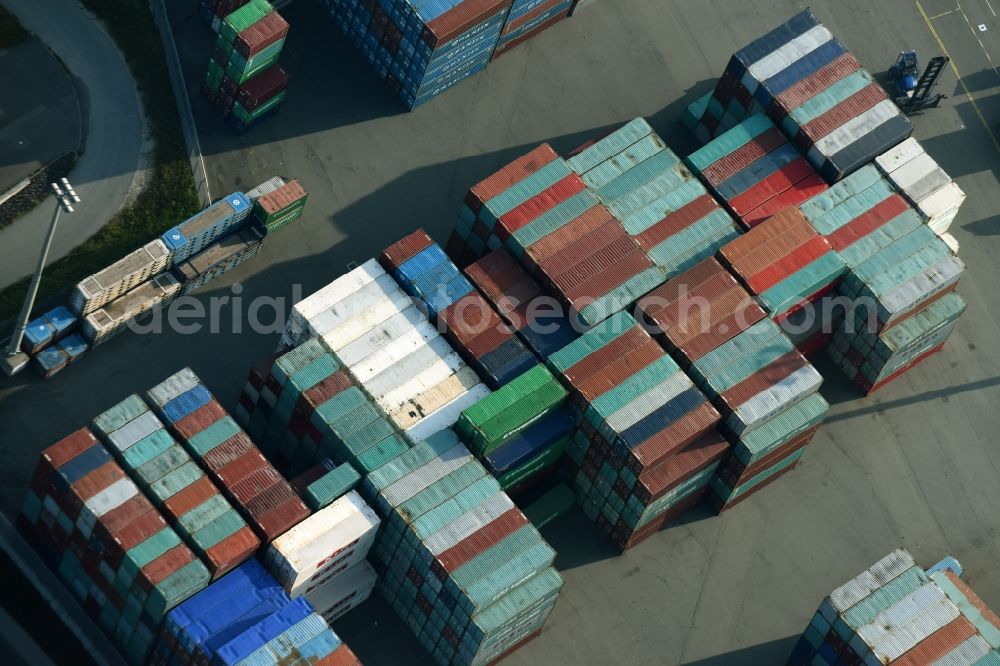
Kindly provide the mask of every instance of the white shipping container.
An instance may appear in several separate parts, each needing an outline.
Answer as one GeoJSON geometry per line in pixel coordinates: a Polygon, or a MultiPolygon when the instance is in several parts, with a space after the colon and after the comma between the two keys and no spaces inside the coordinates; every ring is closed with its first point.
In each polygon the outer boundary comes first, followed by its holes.
{"type": "Polygon", "coordinates": [[[108,435],[109,443],[115,447],[118,451],[122,452],[153,432],[164,429],[162,422],[151,411],[147,411],[130,421],[122,427],[108,435]]]}
{"type": "Polygon", "coordinates": [[[438,359],[415,374],[405,375],[400,373],[397,378],[400,383],[380,396],[375,398],[387,413],[394,413],[399,407],[443,381],[451,375],[456,373],[467,366],[456,351],[446,356],[438,359]]]}
{"type": "Polygon", "coordinates": [[[395,364],[401,362],[405,357],[423,347],[428,346],[431,341],[440,336],[435,326],[427,320],[403,333],[394,340],[377,351],[369,355],[356,364],[351,366],[351,371],[359,382],[363,384],[369,381],[395,364]]]}
{"type": "Polygon", "coordinates": [[[316,586],[307,591],[304,595],[319,614],[329,621],[328,615],[340,617],[343,607],[351,608],[368,597],[378,577],[369,563],[363,560],[339,573],[321,582],[316,586]]]}
{"type": "Polygon", "coordinates": [[[897,169],[901,167],[914,158],[925,152],[923,148],[915,138],[909,137],[897,146],[887,151],[875,159],[875,164],[883,174],[887,176],[897,169]]]}
{"type": "Polygon", "coordinates": [[[392,316],[363,335],[339,349],[337,355],[341,362],[349,367],[354,365],[381,349],[407,331],[427,321],[426,317],[414,305],[392,316]]]}
{"type": "Polygon", "coordinates": [[[436,433],[455,424],[463,411],[490,394],[490,390],[483,384],[479,384],[427,416],[405,431],[406,435],[414,442],[419,442],[436,433]]]}
{"type": "Polygon", "coordinates": [[[736,433],[741,433],[754,428],[817,391],[822,383],[822,376],[810,365],[799,369],[738,407],[727,419],[727,425],[736,433]]]}
{"type": "Polygon", "coordinates": [[[744,85],[751,93],[755,93],[758,83],[766,80],[785,69],[804,56],[833,39],[832,33],[822,25],[818,25],[793,39],[749,66],[743,78],[744,85]]]}
{"type": "Polygon", "coordinates": [[[475,458],[462,444],[458,444],[437,457],[424,464],[384,489],[380,494],[381,499],[391,508],[395,508],[415,495],[422,490],[475,458]]]}
{"type": "MultiPolygon", "coordinates": [[[[400,359],[395,365],[385,370],[364,383],[365,388],[374,396],[378,397],[383,396],[399,387],[408,380],[416,377],[425,369],[455,353],[453,349],[444,337],[437,337],[427,342],[400,359]]],[[[410,398],[417,393],[413,392],[405,397],[410,398]]]]}
{"type": "MultiPolygon", "coordinates": [[[[917,207],[926,217],[930,221],[940,220],[951,214],[952,220],[966,198],[965,192],[953,181],[936,192],[918,202],[917,207]]],[[[944,228],[940,233],[944,233],[948,229],[944,228]]]]}
{"type": "Polygon", "coordinates": [[[200,381],[190,368],[184,368],[157,385],[147,391],[147,395],[157,407],[164,407],[167,403],[199,385],[200,381]]]}
{"type": "Polygon", "coordinates": [[[295,305],[292,311],[294,317],[298,317],[301,323],[305,321],[354,293],[386,273],[375,259],[370,259],[357,268],[335,280],[295,305]]]}
{"type": "Polygon", "coordinates": [[[351,491],[327,507],[317,512],[274,540],[267,548],[264,561],[271,573],[290,594],[298,590],[318,572],[332,563],[340,562],[343,554],[351,551],[353,557],[363,558],[370,547],[380,523],[378,516],[363,500],[356,491],[351,491]]]}
{"type": "Polygon", "coordinates": [[[813,165],[819,167],[823,165],[827,156],[831,156],[855,142],[881,125],[900,114],[898,107],[890,100],[884,100],[861,115],[850,120],[826,136],[818,140],[810,147],[807,157],[813,165]]]}
{"type": "Polygon", "coordinates": [[[349,299],[341,302],[337,307],[345,309],[337,316],[328,316],[328,313],[322,313],[308,323],[309,336],[320,338],[329,349],[335,352],[366,334],[393,316],[412,306],[412,298],[398,288],[387,293],[380,293],[375,299],[365,294],[364,301],[349,299]]]}
{"type": "Polygon", "coordinates": [[[601,434],[610,439],[626,430],[651,414],[657,409],[693,386],[691,381],[684,372],[678,371],[650,390],[640,395],[607,418],[601,428],[601,434]]]}
{"type": "Polygon", "coordinates": [[[839,614],[844,613],[881,587],[887,584],[916,565],[912,557],[905,549],[896,549],[867,570],[847,583],[834,590],[829,596],[830,601],[839,614]]]}
{"type": "Polygon", "coordinates": [[[481,384],[481,380],[470,366],[464,366],[456,372],[427,390],[408,400],[403,404],[388,414],[390,420],[400,428],[405,431],[467,391],[481,384]]]}

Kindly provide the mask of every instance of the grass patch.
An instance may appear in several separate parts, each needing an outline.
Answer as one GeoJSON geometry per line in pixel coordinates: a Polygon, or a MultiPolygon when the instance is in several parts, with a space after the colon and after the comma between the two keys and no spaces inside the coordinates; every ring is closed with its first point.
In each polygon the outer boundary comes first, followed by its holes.
{"type": "MultiPolygon", "coordinates": [[[[110,264],[153,239],[200,209],[173,91],[159,33],[146,0],[82,0],[83,4],[104,22],[106,28],[122,52],[136,82],[155,142],[152,164],[153,172],[146,188],[131,205],[123,209],[96,234],[46,269],[39,288],[38,298],[41,302],[110,264]]],[[[0,322],[15,316],[20,308],[30,280],[25,278],[0,291],[0,322]]],[[[25,248],[30,252],[38,252],[41,248],[25,248]]]]}
{"type": "Polygon", "coordinates": [[[7,49],[11,48],[29,39],[31,35],[19,22],[16,17],[1,6],[0,7],[0,48],[7,49]]]}

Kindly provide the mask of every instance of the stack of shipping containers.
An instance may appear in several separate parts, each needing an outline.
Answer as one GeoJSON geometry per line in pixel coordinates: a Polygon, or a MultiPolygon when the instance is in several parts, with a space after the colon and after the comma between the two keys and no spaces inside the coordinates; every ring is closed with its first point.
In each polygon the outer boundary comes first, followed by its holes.
{"type": "Polygon", "coordinates": [[[713,193],[740,221],[744,228],[750,229],[787,207],[797,205],[825,190],[827,186],[809,163],[766,116],[756,113],[724,133],[687,158],[687,163],[708,185],[713,193]]]}
{"type": "Polygon", "coordinates": [[[133,395],[94,418],[92,426],[122,466],[163,514],[181,537],[206,564],[213,578],[217,578],[253,555],[260,543],[243,519],[182,446],[173,439],[161,422],[138,395],[133,395]]]}
{"type": "MultiPolygon", "coordinates": [[[[501,248],[490,253],[466,267],[465,274],[473,284],[502,318],[504,322],[539,358],[544,359],[576,339],[578,335],[570,320],[553,299],[547,297],[539,284],[513,258],[505,249],[501,248]]],[[[503,343],[510,347],[516,346],[505,339],[503,343]]]]}
{"type": "Polygon", "coordinates": [[[912,131],[912,124],[846,49],[810,12],[806,10],[734,54],[708,102],[700,99],[687,115],[687,124],[691,126],[695,115],[700,113],[701,138],[710,139],[716,137],[758,112],[766,114],[800,150],[827,183],[835,182],[907,138],[912,131]]]}
{"type": "Polygon", "coordinates": [[[492,664],[539,634],[559,595],[563,582],[551,565],[556,554],[471,453],[461,444],[454,432],[446,428],[368,475],[362,485],[363,492],[384,521],[369,556],[379,575],[379,590],[438,664],[492,664]]]}
{"type": "Polygon", "coordinates": [[[512,0],[453,0],[437,3],[426,0],[409,0],[399,3],[391,3],[386,0],[368,3],[357,0],[324,0],[336,24],[409,110],[418,106],[459,82],[485,69],[492,56],[512,0]]]}
{"type": "MultiPolygon", "coordinates": [[[[693,176],[643,118],[637,118],[603,139],[588,143],[568,159],[568,163],[633,238],[652,261],[670,278],[716,252],[720,246],[739,235],[739,230],[731,218],[706,191],[703,185],[693,176]]],[[[546,249],[534,248],[527,253],[535,263],[544,263],[546,259],[555,260],[546,249]]],[[[580,229],[580,233],[589,233],[589,227],[580,229]]]]}
{"type": "Polygon", "coordinates": [[[716,508],[723,511],[750,496],[795,466],[829,408],[817,391],[823,379],[741,285],[715,259],[709,259],[672,280],[640,301],[643,318],[660,340],[681,362],[698,385],[713,401],[724,417],[719,429],[734,446],[710,483],[716,508]]]}
{"type": "Polygon", "coordinates": [[[715,469],[730,445],[713,429],[721,416],[657,342],[626,313],[618,313],[586,333],[581,338],[550,357],[549,362],[571,388],[570,403],[580,424],[568,448],[571,477],[581,508],[621,550],[630,548],[656,532],[667,522],[693,506],[704,496],[715,469]]]}
{"type": "Polygon", "coordinates": [[[174,608],[168,615],[150,656],[150,663],[154,665],[206,663],[233,663],[240,658],[269,663],[285,663],[294,656],[303,663],[337,664],[345,666],[359,666],[359,662],[350,649],[309,607],[305,599],[291,600],[286,592],[258,561],[251,560],[174,608]]]}
{"type": "MultiPolygon", "coordinates": [[[[190,369],[184,369],[149,390],[147,394],[150,401],[188,451],[201,464],[250,521],[254,531],[265,543],[282,534],[309,515],[308,509],[287,482],[263,455],[190,369]]],[[[246,528],[244,542],[253,535],[246,528]]]]}
{"type": "Polygon", "coordinates": [[[373,542],[380,523],[379,518],[354,490],[342,497],[298,524],[271,542],[263,556],[264,565],[292,598],[304,596],[326,621],[333,621],[366,600],[374,586],[376,575],[365,558],[373,542]]]}
{"type": "Polygon", "coordinates": [[[409,444],[367,395],[353,381],[346,368],[316,340],[308,340],[296,348],[253,369],[240,401],[239,414],[254,441],[259,442],[264,453],[280,467],[295,476],[328,459],[339,464],[349,463],[362,476],[408,449],[409,444]]]}
{"type": "Polygon", "coordinates": [[[843,259],[831,247],[828,241],[815,230],[798,208],[788,207],[720,249],[719,256],[725,265],[758,299],[771,318],[780,323],[796,310],[806,307],[834,290],[845,270],[843,259]]]}
{"type": "Polygon", "coordinates": [[[131,664],[142,665],[168,610],[209,584],[210,573],[88,429],[83,428],[44,450],[30,483],[30,488],[18,521],[47,564],[51,566],[131,664]]]}
{"type": "Polygon", "coordinates": [[[940,236],[945,237],[965,198],[965,194],[944,170],[928,155],[917,141],[912,137],[875,159],[875,165],[897,190],[927,218],[928,226],[940,236]]]}
{"type": "Polygon", "coordinates": [[[515,495],[531,486],[552,470],[561,456],[575,423],[563,408],[567,394],[560,383],[545,366],[540,364],[463,411],[454,429],[463,442],[482,462],[509,495],[515,495]]]}
{"type": "Polygon", "coordinates": [[[953,664],[957,666],[989,666],[1000,663],[1000,620],[953,570],[938,567],[925,571],[916,565],[910,553],[900,548],[888,555],[860,575],[836,589],[824,599],[787,661],[787,666],[802,666],[819,663],[932,664],[953,664]]]}
{"type": "Polygon", "coordinates": [[[203,89],[210,100],[237,131],[243,132],[277,112],[285,96],[289,76],[277,63],[288,33],[288,24],[266,0],[251,0],[246,4],[226,16],[220,26],[214,50],[205,75],[203,89]]]}
{"type": "Polygon", "coordinates": [[[267,191],[262,191],[254,199],[252,215],[263,229],[265,234],[270,234],[286,226],[300,217],[303,213],[308,194],[297,180],[293,180],[286,183],[282,183],[273,189],[266,186],[267,191]]]}

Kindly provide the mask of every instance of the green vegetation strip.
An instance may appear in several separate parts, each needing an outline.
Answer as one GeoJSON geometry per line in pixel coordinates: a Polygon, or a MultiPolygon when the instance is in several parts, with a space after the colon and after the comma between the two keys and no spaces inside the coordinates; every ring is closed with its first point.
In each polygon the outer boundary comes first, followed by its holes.
{"type": "Polygon", "coordinates": [[[19,22],[14,16],[0,5],[0,48],[5,49],[9,49],[29,39],[31,35],[19,22]]]}
{"type": "MultiPolygon", "coordinates": [[[[40,302],[106,266],[158,236],[198,210],[199,204],[161,41],[146,0],[82,0],[83,4],[100,19],[122,52],[137,84],[155,142],[152,173],[146,188],[131,205],[123,209],[100,231],[45,270],[38,296],[40,302]]],[[[0,291],[0,322],[12,317],[18,313],[30,280],[26,277],[0,291]]],[[[36,252],[41,248],[23,248],[27,252],[36,252]]]]}

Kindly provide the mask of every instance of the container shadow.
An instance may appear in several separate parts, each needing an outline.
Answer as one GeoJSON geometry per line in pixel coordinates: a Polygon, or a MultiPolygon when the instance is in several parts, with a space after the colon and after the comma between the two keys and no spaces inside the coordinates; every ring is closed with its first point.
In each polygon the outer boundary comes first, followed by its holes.
{"type": "Polygon", "coordinates": [[[762,664],[781,664],[785,662],[798,640],[798,634],[793,636],[735,650],[722,654],[698,660],[681,662],[682,666],[758,666],[762,664]]]}

